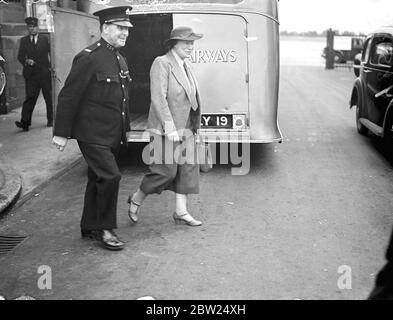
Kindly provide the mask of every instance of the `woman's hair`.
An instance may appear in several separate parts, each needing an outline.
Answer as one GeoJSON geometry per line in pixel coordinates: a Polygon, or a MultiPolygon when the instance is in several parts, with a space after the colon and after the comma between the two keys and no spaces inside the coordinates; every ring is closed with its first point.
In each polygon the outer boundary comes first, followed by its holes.
{"type": "Polygon", "coordinates": [[[165,47],[167,52],[168,52],[175,46],[178,41],[177,39],[171,39],[167,41],[166,40],[165,47]]]}

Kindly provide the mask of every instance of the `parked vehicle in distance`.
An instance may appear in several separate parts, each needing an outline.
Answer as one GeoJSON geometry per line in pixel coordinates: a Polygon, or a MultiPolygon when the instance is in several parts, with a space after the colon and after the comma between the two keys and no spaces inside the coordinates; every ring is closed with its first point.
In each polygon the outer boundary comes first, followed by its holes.
{"type": "MultiPolygon", "coordinates": [[[[361,53],[365,37],[359,36],[354,37],[346,36],[334,36],[334,63],[345,63],[348,61],[354,61],[357,54],[361,53]]],[[[326,58],[326,54],[327,48],[325,47],[323,51],[322,57],[326,58]]]]}
{"type": "Polygon", "coordinates": [[[379,29],[369,35],[365,41],[360,63],[359,76],[354,83],[350,101],[350,107],[356,109],[356,123],[357,129],[360,134],[365,135],[370,132],[385,139],[390,142],[392,138],[393,112],[393,26],[379,29]]]}

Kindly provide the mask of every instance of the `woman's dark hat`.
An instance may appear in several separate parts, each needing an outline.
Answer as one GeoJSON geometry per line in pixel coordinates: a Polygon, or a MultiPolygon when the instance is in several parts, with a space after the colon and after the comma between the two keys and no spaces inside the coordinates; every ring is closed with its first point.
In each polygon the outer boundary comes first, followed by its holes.
{"type": "Polygon", "coordinates": [[[38,19],[35,17],[28,17],[26,18],[25,19],[25,23],[28,25],[26,26],[31,26],[35,27],[38,26],[38,19]]]}
{"type": "Polygon", "coordinates": [[[202,38],[204,34],[198,34],[193,32],[192,28],[183,26],[180,26],[175,28],[171,31],[170,38],[165,41],[167,42],[173,40],[181,40],[185,41],[194,40],[198,40],[202,38]]]}
{"type": "Polygon", "coordinates": [[[101,10],[93,13],[93,15],[98,16],[101,25],[105,23],[110,23],[121,26],[128,27],[133,27],[133,26],[130,21],[130,16],[132,8],[131,6],[121,6],[119,7],[114,7],[101,10]]]}

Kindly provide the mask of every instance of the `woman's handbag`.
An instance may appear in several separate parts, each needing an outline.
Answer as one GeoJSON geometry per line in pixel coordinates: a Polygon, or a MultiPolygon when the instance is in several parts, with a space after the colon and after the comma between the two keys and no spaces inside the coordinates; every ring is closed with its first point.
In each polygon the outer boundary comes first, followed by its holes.
{"type": "Polygon", "coordinates": [[[212,152],[210,144],[203,142],[199,142],[198,145],[198,159],[200,167],[200,171],[205,172],[209,172],[213,167],[213,161],[212,152]]]}

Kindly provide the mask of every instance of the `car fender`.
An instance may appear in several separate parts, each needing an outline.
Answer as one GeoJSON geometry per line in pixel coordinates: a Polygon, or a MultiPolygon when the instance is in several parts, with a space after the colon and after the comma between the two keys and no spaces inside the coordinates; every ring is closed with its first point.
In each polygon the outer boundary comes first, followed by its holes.
{"type": "Polygon", "coordinates": [[[355,99],[357,95],[357,98],[362,100],[363,103],[364,94],[363,96],[363,87],[360,78],[357,78],[354,83],[349,104],[350,110],[355,104],[354,105],[355,99]]]}

